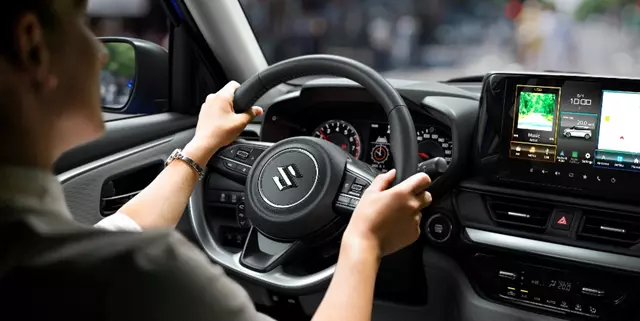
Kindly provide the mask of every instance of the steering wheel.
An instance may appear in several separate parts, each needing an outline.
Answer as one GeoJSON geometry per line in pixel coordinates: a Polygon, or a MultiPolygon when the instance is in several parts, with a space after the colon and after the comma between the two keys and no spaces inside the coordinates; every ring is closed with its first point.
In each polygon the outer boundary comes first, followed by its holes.
{"type": "MultiPolygon", "coordinates": [[[[199,243],[211,259],[229,270],[266,287],[285,292],[305,293],[325,285],[332,277],[335,266],[307,275],[295,275],[283,270],[282,264],[294,258],[310,246],[320,244],[343,231],[364,190],[370,185],[378,172],[365,163],[357,160],[335,145],[322,139],[309,137],[292,137],[276,143],[256,142],[237,140],[216,154],[207,167],[245,184],[245,197],[237,203],[239,223],[251,228],[241,253],[233,253],[222,245],[209,229],[203,206],[205,188],[200,182],[193,193],[189,203],[191,223],[199,243]]],[[[413,121],[408,108],[398,92],[376,71],[354,60],[332,55],[309,55],[286,60],[271,66],[247,80],[237,90],[234,97],[235,112],[243,112],[252,106],[264,93],[283,82],[304,76],[327,75],[343,77],[358,83],[371,93],[385,110],[391,129],[391,148],[397,172],[394,185],[417,173],[417,140],[413,121]]]]}

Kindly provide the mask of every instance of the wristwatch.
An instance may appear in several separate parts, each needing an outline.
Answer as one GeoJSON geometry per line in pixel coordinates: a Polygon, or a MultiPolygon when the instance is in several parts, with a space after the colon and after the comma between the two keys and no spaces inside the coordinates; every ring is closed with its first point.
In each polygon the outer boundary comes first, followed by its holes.
{"type": "Polygon", "coordinates": [[[175,149],[168,158],[165,163],[165,167],[167,166],[176,159],[184,161],[187,164],[196,172],[200,181],[205,175],[205,171],[199,164],[189,157],[183,154],[181,149],[175,149]]]}

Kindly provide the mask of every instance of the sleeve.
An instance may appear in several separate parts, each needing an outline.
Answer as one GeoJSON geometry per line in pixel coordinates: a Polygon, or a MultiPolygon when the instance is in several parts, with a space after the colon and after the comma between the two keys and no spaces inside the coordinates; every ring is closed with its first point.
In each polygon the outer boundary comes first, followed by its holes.
{"type": "Polygon", "coordinates": [[[128,216],[122,213],[118,212],[111,215],[94,225],[94,227],[104,229],[104,230],[115,231],[142,232],[142,228],[132,219],[128,216]]]}
{"type": "MultiPolygon", "coordinates": [[[[105,310],[110,314],[109,320],[156,320],[213,321],[217,320],[234,321],[273,321],[269,317],[257,312],[249,296],[242,287],[226,275],[222,268],[214,264],[198,249],[176,232],[172,232],[160,242],[154,240],[153,244],[137,247],[131,258],[134,268],[127,273],[118,273],[117,279],[113,281],[108,292],[107,302],[113,302],[113,306],[107,306],[105,310]]],[[[140,233],[144,236],[150,232],[140,233]]]]}

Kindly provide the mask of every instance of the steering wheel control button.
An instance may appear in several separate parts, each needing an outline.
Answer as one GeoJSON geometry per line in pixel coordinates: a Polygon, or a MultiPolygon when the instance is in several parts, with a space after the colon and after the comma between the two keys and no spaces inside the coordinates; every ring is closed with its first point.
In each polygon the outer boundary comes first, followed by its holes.
{"type": "Polygon", "coordinates": [[[238,150],[239,150],[238,147],[234,146],[230,146],[225,148],[221,151],[220,156],[228,158],[234,158],[238,150]]]}
{"type": "Polygon", "coordinates": [[[241,149],[241,150],[238,151],[235,156],[240,159],[242,160],[246,160],[249,156],[251,154],[247,151],[241,149]]]}
{"type": "Polygon", "coordinates": [[[427,228],[427,236],[433,241],[439,243],[445,242],[450,238],[453,227],[451,221],[447,217],[442,214],[438,213],[430,217],[426,224],[427,228]]]}
{"type": "Polygon", "coordinates": [[[228,193],[226,192],[220,192],[219,197],[219,203],[226,203],[228,200],[228,193]]]}
{"type": "Polygon", "coordinates": [[[281,208],[286,208],[294,206],[305,200],[311,193],[315,187],[318,180],[318,165],[316,160],[311,153],[301,149],[287,149],[275,155],[262,170],[260,177],[260,194],[264,201],[272,207],[281,208]]]}
{"type": "Polygon", "coordinates": [[[247,164],[252,165],[254,164],[257,159],[265,150],[258,148],[256,148],[251,151],[247,160],[246,161],[247,164]]]}
{"type": "Polygon", "coordinates": [[[235,170],[237,165],[237,164],[232,161],[227,160],[223,160],[224,164],[225,167],[231,170],[235,170]]]}
{"type": "Polygon", "coordinates": [[[250,167],[245,165],[237,164],[235,168],[235,171],[245,176],[248,175],[249,170],[250,172],[250,167]]]}
{"type": "Polygon", "coordinates": [[[573,222],[574,214],[569,212],[563,211],[556,211],[553,216],[552,221],[552,228],[562,230],[566,230],[566,231],[570,230],[571,227],[573,222]]]}
{"type": "Polygon", "coordinates": [[[346,173],[345,178],[342,185],[341,193],[347,193],[350,191],[351,187],[355,180],[356,179],[355,176],[351,175],[350,173],[346,173]]]}
{"type": "Polygon", "coordinates": [[[350,204],[351,198],[345,195],[339,195],[338,198],[337,203],[340,205],[346,205],[350,204]]]}

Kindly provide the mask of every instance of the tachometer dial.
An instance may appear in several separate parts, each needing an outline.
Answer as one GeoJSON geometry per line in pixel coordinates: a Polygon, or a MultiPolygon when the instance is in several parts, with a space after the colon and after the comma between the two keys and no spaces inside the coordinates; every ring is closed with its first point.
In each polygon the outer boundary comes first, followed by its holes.
{"type": "Polygon", "coordinates": [[[432,158],[442,157],[450,163],[453,149],[453,143],[449,135],[436,127],[433,126],[417,130],[418,150],[419,162],[432,158]]]}
{"type": "Polygon", "coordinates": [[[387,145],[383,145],[381,144],[382,145],[377,145],[372,149],[371,154],[371,158],[375,164],[383,164],[388,160],[389,156],[389,150],[387,145]]]}
{"type": "Polygon", "coordinates": [[[352,125],[342,120],[331,120],[322,124],[313,132],[313,136],[329,141],[333,143],[356,158],[359,158],[361,153],[361,144],[359,135],[352,125]]]}

